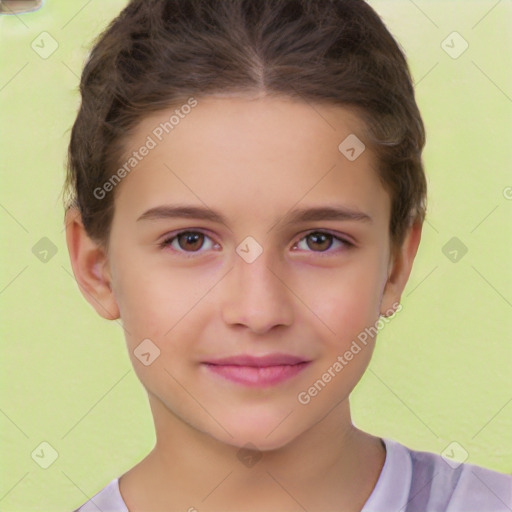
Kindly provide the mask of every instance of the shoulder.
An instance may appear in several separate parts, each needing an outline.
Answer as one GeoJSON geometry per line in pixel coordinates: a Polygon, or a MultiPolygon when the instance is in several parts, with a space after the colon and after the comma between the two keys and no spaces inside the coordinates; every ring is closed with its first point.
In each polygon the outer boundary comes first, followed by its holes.
{"type": "Polygon", "coordinates": [[[119,488],[118,478],[115,478],[106,486],[89,500],[73,512],[98,512],[98,510],[105,512],[129,512],[127,507],[122,498],[119,488]]]}
{"type": "Polygon", "coordinates": [[[410,484],[406,512],[432,511],[467,512],[506,512],[512,510],[512,475],[508,475],[468,463],[459,463],[448,457],[428,452],[413,450],[394,441],[386,440],[386,447],[390,446],[391,450],[400,451],[405,458],[410,460],[410,484]]]}

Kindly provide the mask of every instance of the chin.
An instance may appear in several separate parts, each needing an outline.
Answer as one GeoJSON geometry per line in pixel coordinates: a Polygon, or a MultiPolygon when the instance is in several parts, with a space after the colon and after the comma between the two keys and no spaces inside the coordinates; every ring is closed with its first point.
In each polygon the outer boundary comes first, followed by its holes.
{"type": "MultiPolygon", "coordinates": [[[[257,418],[253,416],[240,414],[238,417],[231,418],[231,421],[224,420],[220,420],[221,424],[224,425],[229,434],[225,431],[216,429],[216,435],[213,436],[220,441],[242,449],[243,448],[247,449],[251,446],[259,451],[266,451],[277,450],[285,446],[299,436],[301,432],[290,429],[291,424],[282,419],[287,416],[270,416],[266,418],[257,418]]],[[[296,426],[296,422],[292,424],[296,426]]]]}
{"type": "Polygon", "coordinates": [[[240,432],[232,438],[228,436],[224,436],[220,441],[235,447],[239,449],[239,451],[249,451],[268,452],[278,450],[284,447],[292,441],[297,436],[291,435],[282,435],[278,437],[280,438],[274,437],[271,441],[269,436],[267,438],[268,432],[254,432],[254,430],[240,432]]]}

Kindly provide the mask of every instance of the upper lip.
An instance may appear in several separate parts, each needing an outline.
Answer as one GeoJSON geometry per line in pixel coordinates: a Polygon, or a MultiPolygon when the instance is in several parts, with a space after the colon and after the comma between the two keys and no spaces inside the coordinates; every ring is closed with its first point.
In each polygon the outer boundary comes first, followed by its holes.
{"type": "Polygon", "coordinates": [[[284,365],[291,365],[309,361],[305,358],[292,355],[276,353],[263,356],[240,355],[216,359],[205,361],[205,363],[219,365],[234,365],[243,366],[262,367],[284,365]]]}

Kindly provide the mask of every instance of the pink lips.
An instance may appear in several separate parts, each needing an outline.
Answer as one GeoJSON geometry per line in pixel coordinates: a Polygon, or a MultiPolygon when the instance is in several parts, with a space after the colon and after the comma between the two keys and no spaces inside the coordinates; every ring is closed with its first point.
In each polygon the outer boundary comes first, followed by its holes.
{"type": "Polygon", "coordinates": [[[271,354],[266,356],[258,357],[247,355],[243,355],[207,361],[203,363],[208,370],[228,380],[251,387],[266,387],[278,384],[296,375],[312,362],[296,356],[284,354],[271,354]]]}

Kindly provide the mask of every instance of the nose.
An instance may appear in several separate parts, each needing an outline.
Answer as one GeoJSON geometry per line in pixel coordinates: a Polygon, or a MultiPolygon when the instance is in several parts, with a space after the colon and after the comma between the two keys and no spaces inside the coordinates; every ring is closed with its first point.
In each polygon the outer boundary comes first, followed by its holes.
{"type": "Polygon", "coordinates": [[[237,255],[234,259],[234,267],[226,278],[225,299],[222,310],[223,318],[228,325],[242,325],[248,328],[254,333],[263,334],[279,325],[290,326],[293,320],[293,305],[294,295],[279,271],[278,266],[270,262],[270,256],[264,251],[257,259],[250,263],[237,255]]]}

